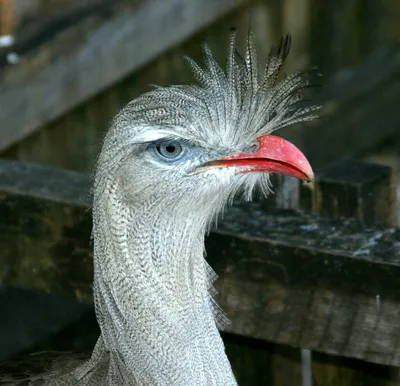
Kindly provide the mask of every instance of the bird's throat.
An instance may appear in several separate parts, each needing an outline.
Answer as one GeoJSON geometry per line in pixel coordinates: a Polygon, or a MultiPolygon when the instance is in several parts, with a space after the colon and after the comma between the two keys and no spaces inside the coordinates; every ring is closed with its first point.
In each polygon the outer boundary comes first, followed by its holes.
{"type": "MultiPolygon", "coordinates": [[[[111,358],[110,366],[125,367],[124,371],[132,375],[132,384],[173,385],[236,385],[215,321],[213,303],[209,293],[210,283],[209,267],[203,257],[204,241],[204,226],[183,220],[173,219],[161,208],[129,208],[116,198],[110,197],[108,201],[103,200],[101,205],[94,206],[94,226],[97,237],[94,241],[94,259],[95,263],[94,294],[97,315],[102,334],[101,345],[111,358]]],[[[120,371],[110,368],[109,376],[120,371]]]]}

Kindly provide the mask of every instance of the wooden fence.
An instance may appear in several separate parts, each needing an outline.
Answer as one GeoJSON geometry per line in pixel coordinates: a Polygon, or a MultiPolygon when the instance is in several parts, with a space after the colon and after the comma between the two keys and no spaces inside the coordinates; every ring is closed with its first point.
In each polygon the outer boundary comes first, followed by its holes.
{"type": "MultiPolygon", "coordinates": [[[[314,193],[289,179],[276,179],[277,194],[266,202],[235,206],[207,240],[209,260],[219,274],[219,301],[233,322],[224,336],[229,356],[241,385],[297,386],[301,384],[301,348],[313,350],[311,363],[314,386],[398,385],[400,381],[399,373],[400,283],[399,274],[400,234],[395,225],[395,182],[391,168],[352,161],[333,162],[347,157],[364,156],[386,141],[399,137],[400,115],[395,113],[400,99],[400,58],[399,35],[400,3],[396,0],[382,2],[295,0],[162,1],[158,0],[36,0],[31,2],[4,0],[0,2],[0,13],[13,2],[12,21],[0,19],[0,32],[15,34],[16,43],[12,50],[19,54],[19,64],[7,64],[8,48],[0,49],[0,150],[2,158],[52,165],[48,167],[12,161],[0,161],[0,284],[36,291],[91,304],[91,251],[89,240],[91,223],[88,175],[52,167],[85,171],[91,168],[109,121],[124,104],[144,90],[148,83],[187,83],[191,78],[183,65],[183,54],[200,59],[200,44],[206,38],[220,63],[224,60],[228,32],[232,25],[239,27],[239,41],[246,34],[250,7],[253,26],[261,42],[262,55],[288,30],[294,37],[294,49],[287,65],[288,72],[317,64],[327,76],[321,82],[325,85],[315,98],[325,105],[322,120],[286,130],[283,134],[299,146],[318,170],[318,182],[314,193]]],[[[303,360],[311,352],[303,351],[303,360]]],[[[88,324],[95,329],[93,318],[88,324]]]]}
{"type": "MultiPolygon", "coordinates": [[[[226,332],[244,337],[358,359],[365,360],[364,382],[372,368],[367,363],[400,366],[399,336],[400,332],[400,230],[393,227],[393,177],[389,167],[350,161],[329,166],[321,173],[311,200],[308,188],[299,187],[298,198],[304,212],[265,209],[265,203],[236,204],[211,234],[206,243],[208,259],[220,277],[217,284],[219,302],[232,321],[226,332]],[[305,212],[307,208],[317,213],[330,214],[330,218],[305,212]],[[343,214],[356,218],[334,219],[343,214]]],[[[90,198],[88,176],[80,173],[3,160],[0,164],[0,245],[2,264],[0,283],[75,299],[81,302],[92,302],[92,253],[89,243],[91,228],[90,198]]],[[[268,350],[256,347],[262,354],[263,364],[247,354],[248,362],[242,362],[243,351],[236,347],[252,347],[251,341],[236,341],[228,336],[227,341],[240,384],[254,384],[299,385],[299,370],[287,365],[274,374],[267,359],[268,350]],[[292,377],[290,384],[278,377],[292,377]]],[[[315,385],[354,385],[354,375],[326,383],[317,367],[325,367],[316,361],[315,385]]]]}
{"type": "MultiPolygon", "coordinates": [[[[0,150],[6,158],[43,163],[81,171],[90,169],[109,121],[123,105],[147,88],[149,83],[164,84],[192,82],[182,57],[187,54],[201,61],[201,44],[206,38],[220,63],[224,63],[228,32],[233,25],[239,28],[238,41],[242,47],[248,27],[250,9],[253,16],[253,27],[260,41],[261,56],[266,55],[271,45],[279,41],[280,36],[290,30],[293,36],[293,49],[286,66],[287,71],[300,70],[317,65],[326,78],[317,80],[325,86],[317,98],[326,105],[324,115],[331,120],[288,129],[284,134],[305,150],[315,168],[346,156],[363,155],[396,133],[400,118],[391,112],[396,108],[400,95],[398,80],[400,68],[399,45],[395,37],[399,35],[400,4],[395,0],[386,0],[384,5],[379,2],[339,1],[332,3],[313,0],[225,0],[221,1],[147,0],[36,1],[38,8],[42,4],[69,4],[49,14],[48,10],[29,23],[15,26],[16,45],[12,49],[21,56],[18,65],[4,65],[0,72],[0,150]],[[329,148],[320,147],[323,142],[331,144],[329,148]],[[381,125],[381,116],[385,116],[385,125],[381,125]]],[[[10,49],[5,48],[0,56],[5,58],[10,49]]]]}

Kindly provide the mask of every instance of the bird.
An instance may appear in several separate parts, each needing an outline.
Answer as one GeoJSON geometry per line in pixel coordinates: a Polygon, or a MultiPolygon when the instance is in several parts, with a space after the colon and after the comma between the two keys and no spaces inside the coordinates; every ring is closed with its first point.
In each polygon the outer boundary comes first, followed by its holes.
{"type": "Polygon", "coordinates": [[[291,38],[289,34],[282,38],[279,45],[272,48],[265,62],[261,64],[258,59],[255,35],[249,29],[243,56],[236,45],[236,29],[230,32],[225,70],[216,62],[208,45],[203,45],[204,63],[200,65],[190,58],[185,58],[197,81],[187,85],[156,86],[130,102],[117,114],[105,136],[97,162],[93,183],[93,226],[92,231],[94,263],[93,294],[96,316],[101,332],[90,358],[67,366],[62,361],[50,368],[47,373],[30,378],[30,384],[59,385],[174,385],[178,386],[199,385],[237,385],[220,333],[229,321],[215,300],[214,284],[217,276],[206,260],[205,237],[236,196],[250,201],[256,189],[267,197],[271,192],[271,173],[280,173],[308,181],[315,177],[306,156],[293,144],[272,132],[292,124],[316,119],[319,106],[305,100],[304,91],[311,84],[301,72],[281,78],[282,67],[291,47],[291,38]]]}

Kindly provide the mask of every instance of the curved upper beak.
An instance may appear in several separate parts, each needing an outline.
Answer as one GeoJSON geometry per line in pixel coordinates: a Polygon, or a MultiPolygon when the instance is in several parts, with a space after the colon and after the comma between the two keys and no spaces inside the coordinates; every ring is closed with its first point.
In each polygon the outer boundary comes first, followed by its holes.
{"type": "Polygon", "coordinates": [[[311,167],[308,161],[302,152],[295,146],[283,138],[271,135],[263,135],[258,138],[259,146],[255,152],[251,153],[239,152],[210,161],[200,166],[198,171],[211,168],[232,167],[237,167],[237,173],[258,172],[263,172],[278,173],[298,178],[304,180],[310,181],[314,179],[314,175],[311,167]]]}

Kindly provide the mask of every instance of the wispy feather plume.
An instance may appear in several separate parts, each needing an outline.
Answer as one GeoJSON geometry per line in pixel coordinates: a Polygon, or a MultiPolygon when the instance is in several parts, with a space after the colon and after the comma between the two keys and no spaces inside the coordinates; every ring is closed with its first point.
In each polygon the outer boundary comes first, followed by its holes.
{"type": "Polygon", "coordinates": [[[207,44],[203,45],[204,57],[204,66],[200,65],[190,58],[185,57],[198,84],[192,85],[161,87],[153,90],[132,102],[130,112],[140,112],[140,119],[149,124],[172,125],[179,131],[179,126],[190,131],[198,142],[206,146],[234,148],[247,142],[251,143],[259,136],[298,122],[313,120],[317,117],[312,114],[320,106],[310,104],[300,106],[304,100],[303,91],[311,85],[303,73],[298,73],[279,80],[279,76],[285,60],[290,52],[291,38],[289,34],[282,38],[278,46],[271,49],[265,65],[261,66],[258,61],[256,44],[254,34],[249,30],[244,58],[239,52],[236,45],[236,31],[232,29],[229,40],[226,72],[217,64],[207,44]]]}

